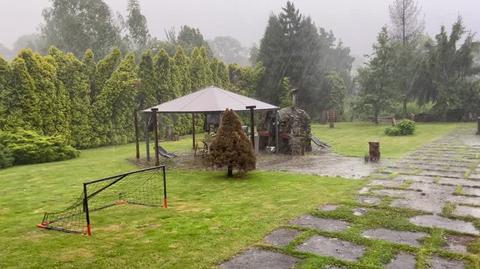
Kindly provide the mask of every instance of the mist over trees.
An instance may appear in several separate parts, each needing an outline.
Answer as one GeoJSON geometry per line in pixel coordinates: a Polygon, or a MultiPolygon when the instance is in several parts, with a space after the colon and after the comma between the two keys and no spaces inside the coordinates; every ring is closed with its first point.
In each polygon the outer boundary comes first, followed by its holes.
{"type": "MultiPolygon", "coordinates": [[[[260,79],[259,86],[256,93],[257,97],[275,104],[280,104],[282,96],[282,83],[287,77],[291,87],[298,89],[298,104],[317,119],[327,107],[328,102],[322,101],[328,94],[336,94],[321,86],[329,83],[322,83],[328,74],[333,75],[342,80],[341,84],[350,85],[350,73],[353,59],[350,55],[349,48],[344,47],[342,42],[337,42],[333,33],[317,27],[310,17],[304,17],[292,2],[288,2],[279,15],[271,15],[264,36],[261,41],[257,61],[262,63],[265,69],[264,75],[260,79]]],[[[328,96],[327,99],[337,98],[338,97],[328,96]]],[[[335,102],[343,103],[343,99],[335,102]]]]}

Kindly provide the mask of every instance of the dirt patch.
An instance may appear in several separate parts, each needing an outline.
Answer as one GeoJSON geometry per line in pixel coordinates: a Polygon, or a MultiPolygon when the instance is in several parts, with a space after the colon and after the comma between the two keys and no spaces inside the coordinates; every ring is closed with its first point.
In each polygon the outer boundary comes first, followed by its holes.
{"type": "Polygon", "coordinates": [[[446,249],[453,252],[462,253],[467,253],[468,249],[468,245],[474,241],[476,237],[469,236],[451,235],[447,235],[445,238],[446,243],[447,241],[447,246],[444,248],[446,249]]]}

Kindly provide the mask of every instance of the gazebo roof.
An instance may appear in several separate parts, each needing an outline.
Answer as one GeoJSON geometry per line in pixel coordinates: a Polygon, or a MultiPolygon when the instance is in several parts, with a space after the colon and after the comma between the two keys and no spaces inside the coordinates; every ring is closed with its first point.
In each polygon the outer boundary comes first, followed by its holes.
{"type": "Polygon", "coordinates": [[[241,95],[214,86],[210,86],[192,93],[164,103],[158,105],[144,110],[142,112],[151,112],[151,108],[157,108],[159,113],[190,113],[213,112],[222,112],[228,108],[237,111],[246,111],[248,106],[256,106],[255,110],[275,110],[279,107],[241,95]]]}

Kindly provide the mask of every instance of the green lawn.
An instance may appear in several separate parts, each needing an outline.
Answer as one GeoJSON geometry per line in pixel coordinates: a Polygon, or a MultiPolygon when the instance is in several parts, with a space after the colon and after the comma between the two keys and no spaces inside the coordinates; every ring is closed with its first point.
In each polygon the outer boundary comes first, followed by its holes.
{"type": "MultiPolygon", "coordinates": [[[[130,145],[109,147],[83,151],[80,158],[61,162],[15,167],[0,171],[0,268],[198,268],[211,268],[248,246],[261,240],[268,232],[298,215],[313,210],[318,204],[350,201],[363,182],[343,179],[282,173],[254,172],[244,179],[226,180],[222,173],[189,171],[168,171],[169,200],[170,209],[150,208],[128,205],[123,205],[92,213],[93,237],[37,229],[35,225],[41,221],[44,211],[59,209],[81,193],[81,182],[135,169],[126,159],[134,156],[134,145],[130,145]]],[[[189,148],[191,141],[187,139],[173,143],[164,143],[169,150],[183,150],[189,148]]]]}
{"type": "Polygon", "coordinates": [[[318,137],[323,141],[328,143],[332,146],[334,151],[342,155],[351,156],[357,156],[362,157],[368,153],[368,141],[379,141],[381,150],[382,157],[393,158],[399,158],[412,151],[424,144],[442,136],[455,129],[455,128],[466,127],[474,128],[474,124],[470,123],[417,123],[417,128],[415,134],[411,136],[398,136],[394,137],[385,135],[384,130],[390,124],[381,124],[377,126],[375,124],[363,122],[359,123],[348,123],[343,122],[335,124],[335,128],[329,128],[328,124],[321,125],[319,124],[312,125],[312,134],[318,137]]]}

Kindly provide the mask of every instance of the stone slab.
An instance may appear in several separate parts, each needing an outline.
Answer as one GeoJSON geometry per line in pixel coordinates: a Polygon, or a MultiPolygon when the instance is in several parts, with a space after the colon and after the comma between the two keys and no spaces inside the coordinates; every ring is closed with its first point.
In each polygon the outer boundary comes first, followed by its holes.
{"type": "Polygon", "coordinates": [[[430,268],[433,269],[464,269],[465,267],[464,263],[460,261],[456,260],[451,260],[436,256],[434,256],[427,262],[430,264],[430,268]]]}
{"type": "Polygon", "coordinates": [[[399,253],[390,263],[386,265],[385,269],[415,269],[416,260],[414,255],[406,253],[399,253]]]}
{"type": "Polygon", "coordinates": [[[410,199],[396,199],[392,201],[391,205],[392,207],[405,208],[416,210],[424,211],[425,212],[437,214],[441,213],[444,205],[444,201],[440,201],[435,199],[429,199],[429,197],[418,197],[420,198],[410,199]]]}
{"type": "Polygon", "coordinates": [[[339,232],[344,230],[348,228],[349,223],[339,220],[320,218],[309,215],[305,215],[291,221],[290,224],[302,227],[309,228],[332,232],[339,232]]]}
{"type": "Polygon", "coordinates": [[[364,208],[354,208],[352,211],[353,215],[356,216],[362,216],[367,213],[368,210],[364,208]]]}
{"type": "Polygon", "coordinates": [[[452,252],[463,253],[467,253],[468,247],[469,244],[475,240],[475,237],[462,235],[448,235],[444,238],[447,243],[445,249],[452,252]]]}
{"type": "Polygon", "coordinates": [[[419,241],[427,236],[427,234],[420,232],[398,231],[380,228],[381,229],[373,229],[364,231],[362,234],[363,237],[388,241],[394,243],[400,244],[404,244],[417,247],[421,245],[419,241]]]}
{"type": "Polygon", "coordinates": [[[322,211],[332,211],[336,210],[339,206],[337,205],[328,204],[321,206],[318,208],[322,211]]]}
{"type": "Polygon", "coordinates": [[[432,228],[435,227],[462,233],[474,235],[479,235],[479,232],[472,223],[459,220],[450,219],[435,215],[421,215],[410,218],[410,222],[416,225],[424,227],[428,227],[432,228]]]}
{"type": "Polygon", "coordinates": [[[480,218],[480,208],[476,207],[465,206],[461,205],[457,205],[455,208],[454,212],[453,210],[453,215],[460,216],[469,217],[467,216],[478,218],[480,218]]]}
{"type": "Polygon", "coordinates": [[[466,195],[476,196],[480,197],[480,188],[464,187],[462,189],[463,194],[466,195]]]}
{"type": "Polygon", "coordinates": [[[370,205],[376,205],[380,204],[381,200],[380,198],[371,196],[360,196],[357,198],[359,202],[370,205]]]}
{"type": "Polygon", "coordinates": [[[258,249],[250,249],[243,253],[220,265],[220,268],[225,269],[244,269],[248,268],[269,269],[287,269],[294,268],[299,259],[283,254],[271,251],[264,250],[258,249]]]}
{"type": "Polygon", "coordinates": [[[267,236],[265,237],[264,241],[269,244],[274,246],[281,247],[288,245],[291,242],[301,233],[300,231],[292,229],[279,229],[274,231],[267,236]]]}
{"type": "Polygon", "coordinates": [[[346,241],[335,238],[331,238],[320,236],[313,236],[308,240],[295,248],[299,251],[311,253],[316,255],[334,257],[342,260],[351,261],[355,261],[362,257],[365,251],[365,247],[346,241]]]}
{"type": "Polygon", "coordinates": [[[381,186],[385,187],[396,188],[401,187],[404,183],[406,181],[402,180],[374,180],[368,185],[373,186],[381,186]]]}

